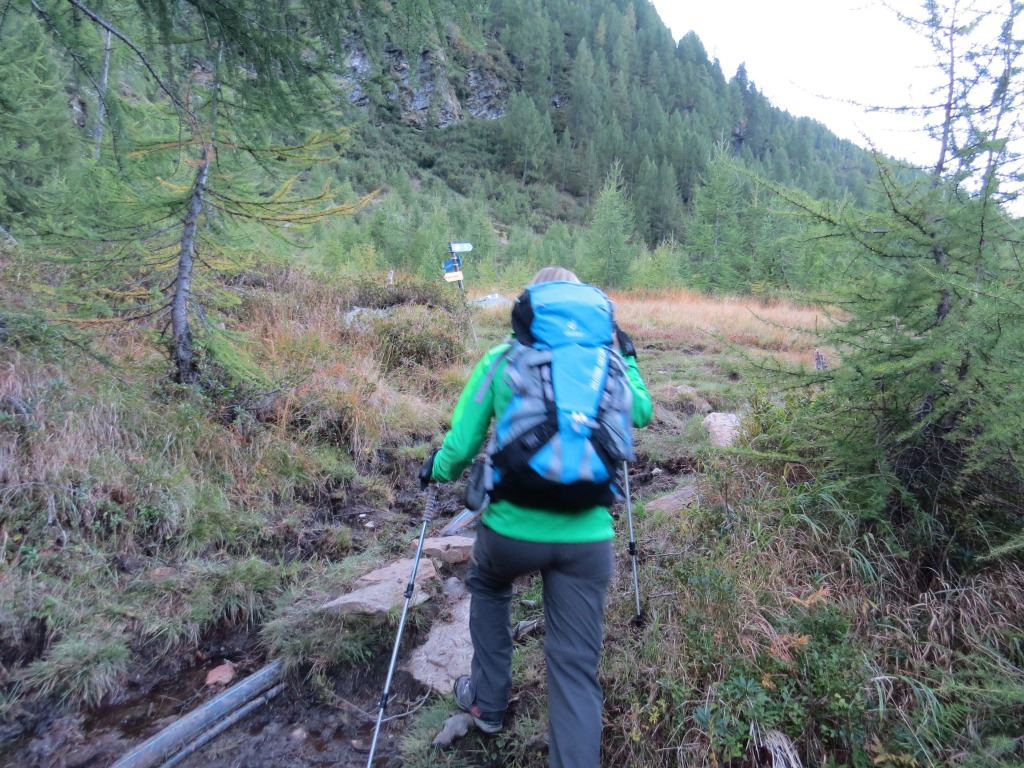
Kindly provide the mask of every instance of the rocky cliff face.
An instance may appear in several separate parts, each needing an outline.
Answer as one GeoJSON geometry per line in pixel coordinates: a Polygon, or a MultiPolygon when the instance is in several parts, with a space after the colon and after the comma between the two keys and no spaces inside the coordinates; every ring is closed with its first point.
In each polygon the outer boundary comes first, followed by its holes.
{"type": "Polygon", "coordinates": [[[430,124],[443,128],[470,117],[492,120],[503,116],[514,84],[508,70],[490,59],[473,54],[453,67],[445,51],[424,50],[411,59],[405,52],[390,46],[375,60],[361,43],[353,41],[346,57],[347,73],[339,79],[347,89],[350,103],[367,110],[375,104],[384,105],[397,114],[401,123],[422,128],[430,124]]]}

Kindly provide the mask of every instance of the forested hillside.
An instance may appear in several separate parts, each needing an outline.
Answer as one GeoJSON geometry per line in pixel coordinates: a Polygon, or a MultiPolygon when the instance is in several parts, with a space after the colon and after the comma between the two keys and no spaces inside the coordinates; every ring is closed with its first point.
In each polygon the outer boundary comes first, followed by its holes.
{"type": "Polygon", "coordinates": [[[483,33],[498,45],[487,48],[497,61],[512,66],[511,89],[517,98],[509,98],[495,148],[504,168],[528,181],[548,183],[579,198],[597,195],[613,162],[618,159],[642,220],[638,229],[650,245],[686,231],[680,216],[703,182],[716,148],[748,168],[782,184],[798,187],[819,198],[837,199],[848,193],[862,203],[873,168],[867,153],[829,133],[823,125],[779,111],[760,94],[742,65],[735,74],[724,74],[692,32],[676,44],[651,4],[630,2],[544,3],[499,0],[490,5],[483,33]]]}
{"type": "MultiPolygon", "coordinates": [[[[121,212],[137,223],[141,205],[156,222],[174,184],[188,187],[189,175],[175,162],[207,132],[228,171],[231,205],[253,204],[303,167],[301,214],[278,205],[268,216],[246,211],[243,219],[268,223],[312,216],[311,200],[326,179],[340,188],[322,198],[316,216],[333,214],[329,201],[385,190],[352,236],[372,247],[379,264],[432,274],[439,254],[425,250],[420,234],[450,217],[454,233],[439,233],[428,245],[439,249],[448,237],[479,236],[469,274],[491,281],[511,267],[525,271],[557,254],[603,284],[625,287],[680,281],[714,290],[780,290],[820,284],[832,271],[773,197],[758,191],[754,174],[818,198],[867,202],[875,168],[871,156],[808,118],[796,118],[771,106],[742,68],[728,79],[693,34],[676,43],[647,2],[525,3],[502,1],[444,18],[440,6],[406,24],[388,24],[365,13],[356,24],[341,10],[329,18],[330,34],[305,72],[281,89],[242,61],[245,46],[265,46],[262,58],[286,57],[293,42],[271,35],[246,37],[235,19],[218,19],[224,42],[175,44],[138,26],[128,7],[109,6],[111,36],[74,4],[34,12],[13,3],[5,15],[5,72],[6,140],[10,145],[0,227],[27,242],[91,241],[98,247],[114,238],[149,239],[149,233],[118,229],[121,212]],[[390,198],[404,195],[400,242],[380,236],[390,198]],[[336,131],[303,147],[281,155],[279,145],[310,141],[308,130],[336,131]],[[250,67],[257,78],[226,76],[231,67],[250,67]],[[461,199],[475,212],[472,224],[458,212],[461,199]],[[223,61],[238,44],[239,62],[223,61]],[[56,210],[74,214],[76,229],[56,210]]],[[[150,22],[188,27],[188,14],[171,3],[146,6],[150,22]]]]}
{"type": "MultiPolygon", "coordinates": [[[[493,290],[513,296],[538,268],[557,263],[612,292],[655,396],[655,421],[638,435],[634,485],[648,624],[632,628],[629,585],[613,588],[602,676],[606,686],[605,754],[618,765],[1020,766],[1024,715],[1024,490],[1022,140],[1024,37],[1020,2],[987,12],[952,0],[900,6],[901,19],[931,42],[942,85],[925,104],[908,104],[934,161],[916,168],[838,139],[816,121],[777,110],[756,88],[757,72],[724,73],[692,33],[676,43],[647,0],[238,0],[13,0],[0,5],[0,759],[31,766],[108,765],[134,741],[211,694],[200,678],[226,658],[246,672],[279,658],[291,687],[240,748],[253,765],[359,764],[395,616],[381,624],[328,614],[321,607],[381,562],[408,554],[410,526],[422,509],[414,473],[439,441],[472,363],[508,332],[506,314],[466,303],[493,290]],[[737,445],[712,446],[702,416],[713,409],[743,420],[737,445]],[[462,260],[466,293],[441,279],[450,241],[472,243],[462,260]],[[664,511],[681,492],[693,506],[664,511]]],[[[448,752],[430,746],[451,700],[402,690],[409,726],[392,725],[385,753],[393,764],[537,766],[545,712],[540,638],[520,644],[509,735],[469,738],[448,752]]],[[[449,610],[439,586],[413,617],[415,639],[449,610]]],[[[524,584],[516,618],[537,619],[537,583],[524,584]]],[[[234,765],[231,749],[185,765],[234,765]]],[[[445,513],[458,511],[457,489],[445,489],[445,513]]]]}

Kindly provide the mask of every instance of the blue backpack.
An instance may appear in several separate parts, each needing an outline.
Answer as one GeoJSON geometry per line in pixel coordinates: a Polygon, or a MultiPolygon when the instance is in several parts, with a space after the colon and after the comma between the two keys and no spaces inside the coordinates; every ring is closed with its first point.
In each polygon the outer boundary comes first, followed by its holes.
{"type": "MultiPolygon", "coordinates": [[[[612,346],[615,332],[612,303],[602,291],[588,284],[554,281],[530,285],[517,301],[512,313],[513,338],[507,351],[495,362],[492,372],[505,360],[505,377],[512,391],[512,400],[499,417],[487,448],[487,461],[484,466],[484,485],[493,501],[504,499],[523,506],[564,511],[579,511],[598,505],[606,506],[622,496],[616,479],[624,461],[634,460],[632,437],[632,396],[623,359],[612,346]]],[[[490,386],[490,376],[481,387],[490,386]]]]}

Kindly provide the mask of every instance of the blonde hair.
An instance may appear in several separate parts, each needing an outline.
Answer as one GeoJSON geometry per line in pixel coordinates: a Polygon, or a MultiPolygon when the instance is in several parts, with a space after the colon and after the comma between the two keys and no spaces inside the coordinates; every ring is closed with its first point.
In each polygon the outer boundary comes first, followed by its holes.
{"type": "Polygon", "coordinates": [[[571,271],[563,267],[551,266],[542,269],[535,274],[529,285],[552,281],[563,281],[575,283],[581,283],[580,279],[571,271]]]}

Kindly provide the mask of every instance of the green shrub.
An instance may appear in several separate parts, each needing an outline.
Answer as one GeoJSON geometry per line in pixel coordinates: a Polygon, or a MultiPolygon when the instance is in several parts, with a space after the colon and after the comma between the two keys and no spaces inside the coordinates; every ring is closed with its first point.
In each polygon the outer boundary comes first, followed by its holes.
{"type": "Polygon", "coordinates": [[[389,285],[380,281],[363,280],[353,285],[352,306],[376,309],[385,309],[406,305],[419,305],[442,308],[452,312],[460,311],[464,305],[462,294],[450,285],[439,280],[414,280],[406,278],[389,285]]]}
{"type": "Polygon", "coordinates": [[[394,309],[391,314],[377,319],[373,322],[373,331],[378,341],[378,353],[384,371],[392,372],[410,365],[418,365],[430,369],[438,369],[454,364],[462,358],[466,348],[466,321],[451,314],[417,306],[403,306],[394,309]]]}

